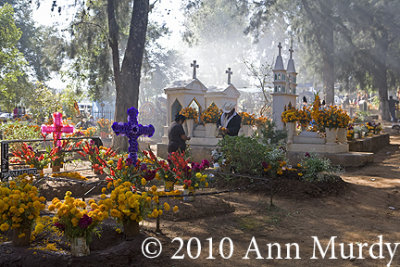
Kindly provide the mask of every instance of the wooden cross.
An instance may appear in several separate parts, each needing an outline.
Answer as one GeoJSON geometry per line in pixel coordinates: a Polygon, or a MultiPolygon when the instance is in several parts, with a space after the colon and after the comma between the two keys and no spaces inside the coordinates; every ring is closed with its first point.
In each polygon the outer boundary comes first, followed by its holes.
{"type": "Polygon", "coordinates": [[[278,45],[279,51],[279,55],[281,55],[281,52],[282,46],[280,41],[278,45]]]}
{"type": "Polygon", "coordinates": [[[58,146],[61,146],[61,143],[59,139],[61,138],[63,132],[64,133],[73,133],[74,128],[71,126],[67,125],[63,125],[62,120],[62,114],[58,112],[54,113],[53,114],[53,124],[52,126],[44,125],[41,126],[41,132],[44,134],[54,133],[53,134],[54,143],[58,146]]]}
{"type": "Polygon", "coordinates": [[[230,66],[226,71],[226,72],[228,75],[228,83],[230,86],[231,82],[231,76],[233,73],[231,70],[230,66]]]}
{"type": "Polygon", "coordinates": [[[135,165],[137,161],[138,143],[137,139],[142,135],[149,136],[147,137],[152,137],[155,131],[154,125],[150,125],[144,126],[138,123],[137,117],[139,112],[135,107],[132,107],[127,110],[128,118],[128,122],[113,122],[112,128],[116,135],[123,135],[128,137],[129,141],[129,146],[128,150],[129,154],[129,157],[132,161],[135,165]]]}
{"type": "Polygon", "coordinates": [[[196,64],[196,60],[194,60],[192,64],[191,62],[191,67],[193,67],[193,79],[196,79],[196,68],[199,68],[199,66],[200,65],[196,64]]]}

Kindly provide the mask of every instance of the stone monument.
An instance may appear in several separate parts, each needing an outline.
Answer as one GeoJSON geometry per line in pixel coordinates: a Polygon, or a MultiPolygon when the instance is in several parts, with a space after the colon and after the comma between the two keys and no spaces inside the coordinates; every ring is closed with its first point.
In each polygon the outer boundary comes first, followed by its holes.
{"type": "Polygon", "coordinates": [[[273,70],[274,83],[273,104],[273,121],[275,122],[276,128],[280,130],[284,129],[284,125],[281,119],[281,115],[284,110],[285,106],[287,107],[290,102],[295,108],[297,95],[296,94],[296,77],[297,73],[295,72],[294,61],[292,57],[293,50],[292,47],[289,49],[290,53],[290,58],[288,63],[287,70],[285,70],[281,54],[282,47],[280,42],[278,46],[279,51],[273,70]]]}
{"type": "MultiPolygon", "coordinates": [[[[228,86],[224,88],[213,87],[207,88],[197,77],[196,69],[200,67],[195,60],[190,64],[193,69],[193,75],[191,80],[187,81],[179,81],[175,82],[169,87],[164,89],[164,91],[167,96],[167,120],[162,139],[162,143],[157,144],[157,152],[158,156],[165,158],[168,156],[167,148],[168,142],[168,129],[181,109],[189,106],[195,108],[200,113],[203,111],[213,103],[220,108],[227,102],[231,102],[237,105],[237,101],[241,94],[231,82],[231,76],[233,73],[230,67],[226,70],[226,74],[228,74],[228,86]]],[[[190,147],[192,151],[192,160],[197,161],[211,157],[211,152],[216,146],[220,138],[214,137],[206,137],[205,127],[200,122],[194,126],[193,136],[187,143],[190,147]]]]}

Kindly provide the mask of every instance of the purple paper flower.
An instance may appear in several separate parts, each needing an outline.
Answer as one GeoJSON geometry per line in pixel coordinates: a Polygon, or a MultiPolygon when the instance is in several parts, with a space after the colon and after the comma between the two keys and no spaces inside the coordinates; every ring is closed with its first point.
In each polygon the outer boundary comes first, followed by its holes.
{"type": "Polygon", "coordinates": [[[306,159],[307,158],[311,157],[310,153],[306,152],[305,155],[306,159]]]}
{"type": "Polygon", "coordinates": [[[85,213],[81,219],[80,219],[78,224],[80,228],[84,229],[88,227],[92,222],[92,218],[90,217],[86,214],[85,213]]]}
{"type": "Polygon", "coordinates": [[[147,166],[144,162],[142,165],[141,163],[140,170],[143,171],[147,170],[147,166]]]}

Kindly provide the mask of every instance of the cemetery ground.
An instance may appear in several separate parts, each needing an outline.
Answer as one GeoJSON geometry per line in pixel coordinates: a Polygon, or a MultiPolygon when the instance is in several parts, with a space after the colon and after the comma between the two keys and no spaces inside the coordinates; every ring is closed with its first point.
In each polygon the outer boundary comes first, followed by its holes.
{"type": "MultiPolygon", "coordinates": [[[[334,190],[325,195],[316,194],[316,190],[306,190],[298,186],[296,193],[292,190],[279,192],[274,198],[275,207],[269,208],[269,193],[262,190],[248,190],[244,192],[234,192],[212,196],[198,196],[194,202],[188,204],[175,199],[171,205],[179,204],[180,211],[174,215],[162,215],[161,224],[162,235],[155,232],[155,220],[144,221],[140,236],[131,241],[123,241],[123,236],[115,230],[120,227],[110,220],[104,223],[101,238],[95,238],[91,246],[91,255],[84,257],[71,257],[66,244],[59,237],[45,236],[39,237],[29,249],[14,247],[7,241],[0,246],[0,266],[95,266],[101,263],[106,266],[249,266],[261,265],[267,266],[385,266],[390,260],[387,250],[383,250],[384,259],[370,259],[367,246],[363,251],[364,259],[346,260],[340,259],[340,251],[336,246],[336,260],[322,260],[317,251],[318,260],[312,260],[314,245],[312,236],[317,236],[324,250],[332,236],[337,236],[336,243],[354,243],[354,256],[358,257],[357,243],[368,243],[369,246],[378,241],[378,236],[383,235],[383,242],[396,243],[400,238],[398,227],[400,217],[399,210],[400,196],[398,182],[400,171],[398,164],[400,160],[400,136],[391,136],[391,145],[380,150],[375,156],[374,163],[362,168],[346,170],[341,176],[345,183],[341,190],[334,190]],[[262,258],[268,258],[267,243],[280,243],[282,248],[282,258],[287,257],[285,243],[298,243],[301,260],[286,260],[256,259],[257,254],[253,251],[248,254],[249,260],[243,259],[250,244],[253,236],[256,240],[262,258]],[[142,241],[149,236],[157,237],[164,246],[161,255],[155,259],[148,259],[143,256],[141,250],[142,241]],[[201,242],[201,256],[195,260],[189,259],[186,248],[187,242],[192,237],[197,237],[201,242]],[[233,243],[233,256],[228,260],[223,260],[219,254],[219,243],[225,237],[229,237],[233,243]],[[182,238],[186,242],[177,255],[186,255],[181,261],[170,259],[179,249],[179,241],[171,242],[176,237],[182,238]],[[36,249],[49,243],[55,243],[57,250],[45,249],[36,249]],[[209,259],[209,237],[213,240],[213,259],[209,259]]],[[[400,265],[400,257],[395,255],[391,266],[400,265]]],[[[196,245],[192,241],[192,255],[196,255],[196,245]]],[[[224,251],[226,257],[229,253],[229,248],[225,242],[224,251]]],[[[99,198],[96,193],[88,198],[99,198]]],[[[293,249],[291,257],[295,257],[293,249]]],[[[272,257],[276,257],[275,250],[272,257]]],[[[329,251],[326,258],[330,256],[329,251]]]]}

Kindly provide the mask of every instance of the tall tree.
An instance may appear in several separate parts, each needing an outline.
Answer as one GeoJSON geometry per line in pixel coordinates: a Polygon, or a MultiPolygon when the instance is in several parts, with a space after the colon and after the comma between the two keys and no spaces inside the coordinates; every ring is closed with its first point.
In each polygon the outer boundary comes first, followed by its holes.
{"type": "MultiPolygon", "coordinates": [[[[107,0],[107,6],[108,22],[110,42],[110,46],[112,50],[113,66],[114,79],[116,91],[115,116],[115,121],[127,121],[126,110],[132,106],[138,108],[138,101],[141,71],[143,57],[147,31],[149,7],[149,0],[134,0],[131,15],[131,24],[130,22],[128,41],[122,61],[120,65],[119,40],[119,29],[116,18],[115,5],[116,0],[107,0]]],[[[113,141],[113,148],[120,149],[126,150],[128,145],[126,139],[114,136],[113,141]]]]}
{"type": "Polygon", "coordinates": [[[2,106],[6,108],[7,111],[11,111],[13,107],[23,101],[24,98],[32,87],[27,78],[25,66],[27,65],[22,53],[18,50],[17,45],[22,33],[17,27],[14,20],[13,15],[14,14],[12,6],[8,4],[6,4],[0,7],[0,99],[2,106]]]}

